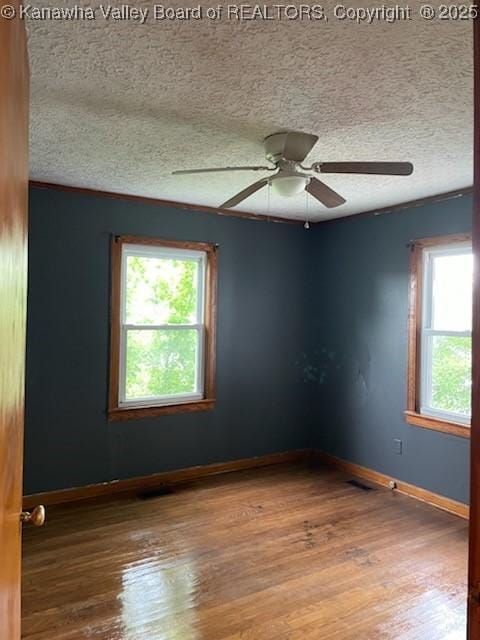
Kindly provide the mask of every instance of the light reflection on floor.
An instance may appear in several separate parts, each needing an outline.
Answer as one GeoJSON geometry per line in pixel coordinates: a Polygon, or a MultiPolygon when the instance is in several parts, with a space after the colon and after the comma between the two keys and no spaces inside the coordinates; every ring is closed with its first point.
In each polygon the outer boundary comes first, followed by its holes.
{"type": "Polygon", "coordinates": [[[163,562],[154,557],[137,562],[124,568],[122,579],[122,592],[118,595],[121,602],[121,615],[123,626],[123,637],[127,640],[137,640],[142,637],[158,640],[197,640],[201,637],[196,628],[195,594],[198,587],[194,562],[184,558],[173,563],[163,562]]]}
{"type": "Polygon", "coordinates": [[[466,600],[460,607],[458,603],[460,598],[466,594],[463,585],[459,585],[458,592],[432,588],[420,594],[413,600],[408,608],[408,617],[405,613],[393,615],[387,626],[389,630],[395,629],[397,633],[401,633],[410,638],[430,636],[444,640],[465,640],[466,600]]]}

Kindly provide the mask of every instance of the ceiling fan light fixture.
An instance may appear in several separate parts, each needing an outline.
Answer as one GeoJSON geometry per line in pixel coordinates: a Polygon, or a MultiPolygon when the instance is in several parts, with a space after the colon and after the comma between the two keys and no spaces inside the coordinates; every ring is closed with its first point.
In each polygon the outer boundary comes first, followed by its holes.
{"type": "Polygon", "coordinates": [[[278,195],[285,197],[292,197],[298,195],[304,191],[310,180],[309,176],[292,175],[287,176],[280,176],[272,179],[271,183],[274,190],[278,195]]]}

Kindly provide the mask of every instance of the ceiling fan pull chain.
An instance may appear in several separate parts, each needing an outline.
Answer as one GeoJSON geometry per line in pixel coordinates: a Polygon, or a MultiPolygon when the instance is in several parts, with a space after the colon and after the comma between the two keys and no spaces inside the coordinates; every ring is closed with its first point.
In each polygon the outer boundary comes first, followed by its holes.
{"type": "Polygon", "coordinates": [[[308,193],[309,192],[305,191],[305,221],[304,228],[308,230],[310,228],[309,219],[309,200],[308,193]]]}

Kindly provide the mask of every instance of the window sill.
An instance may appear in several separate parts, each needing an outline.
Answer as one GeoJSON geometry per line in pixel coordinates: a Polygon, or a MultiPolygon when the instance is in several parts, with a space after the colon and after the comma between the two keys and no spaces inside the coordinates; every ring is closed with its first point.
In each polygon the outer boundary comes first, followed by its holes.
{"type": "Polygon", "coordinates": [[[405,419],[408,424],[449,434],[465,438],[470,438],[471,428],[464,424],[451,422],[417,413],[413,411],[404,411],[405,419]]]}
{"type": "Polygon", "coordinates": [[[188,413],[213,410],[215,406],[215,399],[204,399],[191,402],[172,405],[137,407],[129,407],[109,409],[108,414],[109,421],[120,421],[159,416],[164,415],[170,415],[182,413],[188,413]]]}

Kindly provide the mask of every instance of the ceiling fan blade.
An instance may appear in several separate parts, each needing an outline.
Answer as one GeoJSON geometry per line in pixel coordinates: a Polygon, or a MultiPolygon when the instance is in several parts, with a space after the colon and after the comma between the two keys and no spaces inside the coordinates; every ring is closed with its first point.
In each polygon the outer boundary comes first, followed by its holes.
{"type": "Polygon", "coordinates": [[[408,162],[328,162],[326,163],[315,163],[315,169],[320,173],[341,173],[364,174],[391,175],[400,175],[407,176],[412,174],[414,168],[412,163],[408,162]]]}
{"type": "Polygon", "coordinates": [[[264,178],[250,185],[222,204],[219,208],[230,208],[234,207],[254,193],[260,189],[268,184],[269,180],[268,178],[264,178]]]}
{"type": "Polygon", "coordinates": [[[316,178],[312,177],[309,184],[305,188],[305,190],[318,200],[325,206],[329,208],[333,208],[344,204],[346,201],[341,195],[316,178]]]}
{"type": "Polygon", "coordinates": [[[193,174],[206,173],[217,172],[240,171],[272,171],[277,170],[273,167],[263,166],[245,166],[243,167],[233,167],[211,168],[205,168],[185,170],[177,170],[172,172],[172,175],[182,175],[193,174]]]}
{"type": "Polygon", "coordinates": [[[283,153],[283,157],[287,160],[301,163],[310,152],[318,140],[318,136],[311,134],[296,132],[288,132],[286,136],[283,153]]]}

